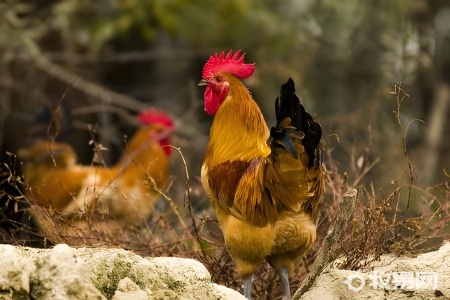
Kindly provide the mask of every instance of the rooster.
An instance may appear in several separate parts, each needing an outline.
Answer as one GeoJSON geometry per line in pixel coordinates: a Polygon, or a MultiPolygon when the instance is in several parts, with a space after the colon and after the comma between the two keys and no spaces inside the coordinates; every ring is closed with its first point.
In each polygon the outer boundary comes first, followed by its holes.
{"type": "Polygon", "coordinates": [[[201,173],[202,182],[215,210],[227,247],[239,273],[243,279],[245,297],[251,300],[251,294],[253,275],[265,259],[275,270],[280,277],[283,299],[290,299],[289,276],[298,260],[315,243],[318,214],[318,206],[324,191],[324,179],[320,143],[322,132],[321,127],[305,109],[296,95],[294,83],[291,77],[281,88],[281,92],[275,103],[277,124],[269,131],[259,107],[240,79],[250,77],[254,71],[254,64],[244,64],[245,54],[240,55],[240,49],[234,55],[231,50],[226,55],[222,52],[211,56],[204,66],[199,85],[206,86],[204,94],[205,111],[214,118],[210,131],[210,138],[206,151],[201,173]]]}
{"type": "MultiPolygon", "coordinates": [[[[29,148],[21,149],[17,154],[23,160],[23,176],[28,185],[27,195],[36,205],[56,211],[67,218],[71,217],[79,223],[83,223],[81,216],[88,216],[92,219],[102,220],[109,219],[124,226],[139,224],[148,219],[153,210],[153,205],[160,195],[156,189],[163,190],[168,186],[168,159],[171,153],[170,137],[174,127],[173,120],[163,112],[152,109],[143,112],[138,116],[142,126],[132,137],[127,144],[124,152],[116,165],[109,167],[92,165],[86,166],[76,164],[76,154],[70,145],[64,143],[45,141],[39,141],[29,148]]],[[[41,223],[38,217],[37,223],[41,223]]]]}

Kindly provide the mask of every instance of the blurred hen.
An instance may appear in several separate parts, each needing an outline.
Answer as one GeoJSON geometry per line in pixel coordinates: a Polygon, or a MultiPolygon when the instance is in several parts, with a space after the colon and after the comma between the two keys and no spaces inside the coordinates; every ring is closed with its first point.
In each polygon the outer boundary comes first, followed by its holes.
{"type": "MultiPolygon", "coordinates": [[[[73,223],[74,226],[86,227],[85,221],[112,221],[116,224],[123,227],[140,224],[146,221],[152,214],[155,202],[160,198],[160,194],[157,190],[164,191],[169,182],[168,178],[169,158],[171,154],[170,139],[174,127],[172,119],[166,114],[160,111],[151,109],[143,112],[138,117],[142,126],[132,137],[128,142],[124,151],[116,165],[109,167],[92,165],[88,166],[76,164],[77,158],[75,152],[69,144],[41,140],[34,143],[31,147],[19,150],[18,154],[23,162],[23,176],[28,185],[26,196],[31,202],[39,207],[54,211],[73,223]]],[[[41,219],[38,214],[34,214],[39,227],[45,227],[45,219],[41,219]]]]}

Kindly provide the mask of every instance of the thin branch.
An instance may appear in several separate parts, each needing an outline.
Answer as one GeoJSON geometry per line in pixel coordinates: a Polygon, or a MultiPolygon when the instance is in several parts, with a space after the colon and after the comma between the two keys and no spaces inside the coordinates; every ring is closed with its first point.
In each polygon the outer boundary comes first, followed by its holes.
{"type": "Polygon", "coordinates": [[[105,103],[113,104],[122,107],[138,112],[142,111],[148,105],[128,96],[114,92],[103,87],[80,76],[73,72],[71,72],[41,56],[32,56],[37,67],[48,74],[68,84],[72,84],[73,88],[77,89],[105,103]]]}
{"type": "Polygon", "coordinates": [[[71,109],[71,114],[74,116],[78,116],[88,114],[95,114],[101,112],[99,111],[115,114],[121,118],[121,120],[125,120],[129,124],[136,126],[141,125],[134,115],[129,114],[127,109],[119,107],[113,106],[106,106],[99,104],[97,105],[93,105],[77,107],[71,109]]]}
{"type": "Polygon", "coordinates": [[[396,103],[396,110],[394,110],[394,114],[397,122],[401,131],[402,137],[403,154],[406,160],[408,171],[409,181],[409,185],[407,201],[407,209],[409,208],[410,202],[413,183],[415,179],[415,168],[412,162],[409,157],[407,150],[407,132],[410,125],[417,121],[416,119],[408,123],[406,129],[405,129],[403,125],[400,117],[401,111],[401,106],[403,101],[410,96],[401,88],[401,81],[394,86],[394,91],[388,93],[395,95],[396,103]]]}
{"type": "Polygon", "coordinates": [[[109,90],[78,75],[50,61],[40,50],[39,46],[30,38],[23,36],[22,41],[28,52],[28,57],[33,61],[36,66],[44,72],[89,95],[103,102],[117,105],[118,106],[127,108],[131,110],[139,112],[147,106],[136,99],[109,90]]]}
{"type": "MultiPolygon", "coordinates": [[[[158,186],[155,181],[151,176],[148,176],[148,180],[149,180],[151,184],[153,189],[161,195],[169,204],[172,209],[174,213],[177,217],[181,225],[184,229],[189,235],[192,240],[196,240],[198,244],[195,248],[197,252],[199,247],[204,257],[206,257],[206,253],[203,248],[200,236],[199,236],[197,227],[196,227],[194,219],[192,217],[194,232],[195,230],[195,236],[193,236],[187,225],[179,212],[178,208],[172,199],[165,194],[158,186]]],[[[176,147],[172,146],[167,146],[178,151],[182,158],[185,167],[186,175],[186,181],[187,179],[186,187],[189,191],[189,175],[187,165],[183,155],[180,149],[176,147]]],[[[188,193],[188,201],[190,196],[188,193]]],[[[192,210],[191,213],[191,218],[192,216],[192,210]]]]}
{"type": "Polygon", "coordinates": [[[365,166],[364,167],[361,172],[358,176],[350,186],[355,187],[358,185],[359,185],[363,178],[365,178],[365,177],[369,171],[373,169],[373,168],[380,160],[380,158],[376,158],[374,161],[365,166]]]}
{"type": "Polygon", "coordinates": [[[292,300],[299,300],[301,295],[308,291],[313,285],[316,279],[328,264],[330,261],[331,255],[331,251],[344,229],[353,213],[356,204],[357,194],[357,189],[351,189],[344,194],[344,198],[339,207],[339,213],[333,227],[324,240],[319,253],[314,263],[311,268],[311,272],[306,280],[302,285],[295,293],[292,300]]]}
{"type": "Polygon", "coordinates": [[[203,255],[203,257],[206,257],[206,253],[203,247],[203,244],[201,238],[199,234],[199,231],[196,225],[195,220],[192,209],[191,199],[190,192],[190,187],[189,182],[190,180],[188,167],[184,156],[180,148],[175,147],[171,146],[172,148],[177,150],[179,153],[183,162],[183,163],[185,170],[186,179],[185,188],[185,197],[184,202],[185,206],[187,206],[190,218],[191,218],[192,226],[194,230],[196,239],[203,255]]]}

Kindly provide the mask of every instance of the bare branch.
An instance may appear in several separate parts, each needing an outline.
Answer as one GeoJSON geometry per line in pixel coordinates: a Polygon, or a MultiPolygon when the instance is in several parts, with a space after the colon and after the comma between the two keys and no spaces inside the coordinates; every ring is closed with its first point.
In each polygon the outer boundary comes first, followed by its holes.
{"type": "Polygon", "coordinates": [[[353,213],[355,207],[357,196],[357,189],[351,189],[344,194],[344,198],[339,207],[339,212],[333,227],[324,240],[319,253],[311,269],[309,276],[299,289],[295,293],[292,300],[297,300],[307,291],[312,287],[317,278],[330,261],[331,254],[331,250],[340,236],[353,213]]]}
{"type": "Polygon", "coordinates": [[[103,102],[116,105],[122,107],[138,112],[149,106],[131,97],[111,91],[76,74],[76,73],[69,71],[58,65],[53,63],[44,57],[42,56],[33,56],[33,59],[37,67],[48,74],[68,84],[71,84],[75,88],[103,102]]]}

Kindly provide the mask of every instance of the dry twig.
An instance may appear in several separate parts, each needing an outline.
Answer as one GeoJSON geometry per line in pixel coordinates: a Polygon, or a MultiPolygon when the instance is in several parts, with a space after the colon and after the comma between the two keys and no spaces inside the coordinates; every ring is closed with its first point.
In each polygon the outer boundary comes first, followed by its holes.
{"type": "Polygon", "coordinates": [[[355,207],[357,196],[357,189],[351,189],[344,194],[344,198],[339,207],[339,213],[333,227],[324,240],[317,258],[311,268],[311,272],[306,280],[302,285],[295,293],[292,300],[296,300],[300,299],[300,296],[310,289],[319,275],[330,261],[331,250],[342,233],[352,214],[355,207]]]}

